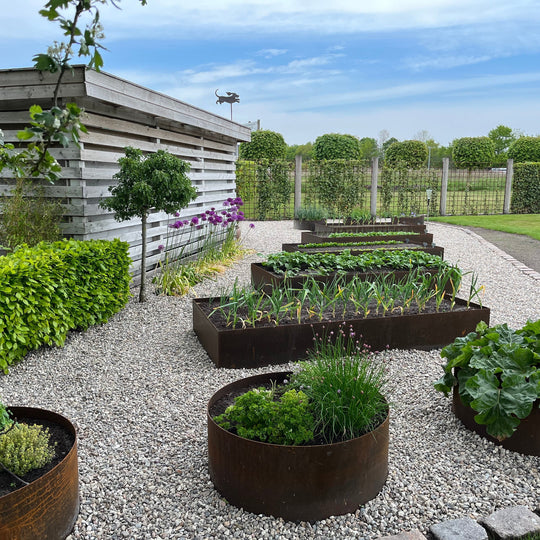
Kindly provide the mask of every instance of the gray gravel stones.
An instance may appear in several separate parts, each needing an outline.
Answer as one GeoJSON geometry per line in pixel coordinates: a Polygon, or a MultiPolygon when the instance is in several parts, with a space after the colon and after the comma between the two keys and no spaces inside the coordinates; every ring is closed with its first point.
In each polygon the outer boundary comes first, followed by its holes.
{"type": "MultiPolygon", "coordinates": [[[[388,351],[385,355],[391,370],[391,433],[388,480],[380,495],[353,513],[313,523],[294,523],[249,513],[231,506],[214,490],[207,471],[206,426],[206,403],[214,392],[227,383],[252,374],[287,369],[289,365],[250,370],[217,370],[197,341],[191,326],[191,298],[216,294],[237,280],[249,282],[249,262],[262,259],[256,253],[279,252],[282,242],[298,242],[301,234],[288,222],[257,223],[244,240],[256,252],[214,280],[198,285],[188,298],[170,298],[151,295],[148,302],[142,305],[133,300],[106,324],[70,335],[64,348],[43,348],[30,354],[6,376],[0,377],[0,395],[8,405],[40,406],[65,414],[79,427],[81,512],[70,539],[182,539],[263,538],[304,539],[353,538],[371,539],[417,529],[426,534],[431,524],[467,516],[475,519],[511,505],[539,506],[540,458],[519,455],[497,447],[464,428],[451,412],[450,401],[434,390],[431,383],[441,375],[439,351],[388,351]]],[[[511,327],[519,327],[529,318],[540,318],[540,284],[519,271],[484,243],[456,228],[429,223],[437,244],[444,246],[447,259],[479,274],[479,282],[485,285],[483,303],[491,308],[492,323],[508,322],[511,327]]]]}

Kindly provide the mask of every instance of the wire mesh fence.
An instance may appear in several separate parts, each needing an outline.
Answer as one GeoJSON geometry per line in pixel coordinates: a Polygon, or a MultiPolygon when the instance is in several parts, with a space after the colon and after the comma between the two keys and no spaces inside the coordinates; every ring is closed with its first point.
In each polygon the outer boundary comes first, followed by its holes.
{"type": "MultiPolygon", "coordinates": [[[[376,168],[377,185],[376,212],[380,216],[421,214],[442,215],[502,214],[504,210],[506,181],[506,169],[493,169],[489,168],[474,170],[449,169],[446,181],[442,169],[376,168]],[[445,190],[445,207],[441,208],[442,190],[445,190]]],[[[298,217],[313,219],[350,217],[359,218],[370,215],[373,169],[372,162],[335,160],[323,162],[311,161],[302,164],[300,198],[296,205],[298,217]]],[[[261,162],[237,162],[237,193],[244,201],[244,210],[247,219],[266,220],[293,219],[295,212],[295,163],[282,161],[270,162],[266,160],[261,162]]]]}

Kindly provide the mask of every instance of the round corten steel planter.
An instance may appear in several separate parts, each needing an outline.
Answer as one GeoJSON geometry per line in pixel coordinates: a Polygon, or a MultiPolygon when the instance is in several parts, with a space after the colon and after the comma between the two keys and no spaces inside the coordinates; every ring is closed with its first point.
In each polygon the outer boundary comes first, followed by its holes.
{"type": "Polygon", "coordinates": [[[371,433],[349,441],[331,444],[307,446],[292,446],[269,444],[242,438],[223,429],[214,422],[210,412],[215,403],[229,394],[237,395],[252,388],[266,385],[273,381],[280,384],[291,372],[282,372],[254,376],[234,382],[222,388],[210,399],[207,411],[209,463],[210,476],[216,488],[229,503],[254,513],[270,515],[292,521],[314,521],[355,511],[362,504],[374,498],[382,488],[387,478],[388,466],[389,417],[371,433]]]}
{"type": "Polygon", "coordinates": [[[528,417],[522,420],[514,433],[509,438],[499,441],[488,434],[485,425],[477,424],[473,417],[478,413],[463,403],[459,395],[459,391],[457,385],[453,389],[453,410],[457,418],[469,429],[477,433],[497,445],[499,445],[506,449],[524,454],[535,456],[540,456],[540,409],[537,402],[534,403],[531,413],[528,417]]]}
{"type": "Polygon", "coordinates": [[[19,540],[49,540],[64,539],[72,530],[79,512],[78,462],[77,453],[77,439],[75,427],[68,419],[56,413],[43,409],[23,407],[10,407],[14,418],[20,421],[27,419],[44,420],[57,424],[73,436],[74,443],[67,455],[53,468],[45,474],[27,485],[0,498],[0,539],[19,540]]]}

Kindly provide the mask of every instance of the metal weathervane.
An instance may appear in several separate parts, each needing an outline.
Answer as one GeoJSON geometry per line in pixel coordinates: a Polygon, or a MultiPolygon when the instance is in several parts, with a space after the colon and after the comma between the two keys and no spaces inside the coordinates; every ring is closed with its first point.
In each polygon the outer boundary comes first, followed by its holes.
{"type": "Polygon", "coordinates": [[[237,93],[233,92],[226,92],[227,95],[220,95],[217,93],[219,89],[216,89],[215,94],[218,99],[217,98],[216,104],[229,103],[230,103],[231,113],[231,121],[233,117],[232,112],[232,107],[233,103],[239,103],[240,101],[239,96],[237,93]]]}

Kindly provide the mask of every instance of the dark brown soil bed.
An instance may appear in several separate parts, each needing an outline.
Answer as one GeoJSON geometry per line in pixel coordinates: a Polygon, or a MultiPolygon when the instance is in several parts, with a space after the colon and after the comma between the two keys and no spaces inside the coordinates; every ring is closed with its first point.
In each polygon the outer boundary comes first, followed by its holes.
{"type": "MultiPolygon", "coordinates": [[[[304,306],[299,322],[297,317],[281,317],[279,321],[279,326],[291,324],[319,322],[327,322],[339,320],[383,318],[382,309],[379,309],[379,315],[376,311],[376,301],[369,304],[369,312],[365,318],[362,314],[355,313],[352,307],[343,311],[340,306],[336,308],[335,312],[329,309],[324,312],[322,318],[311,316],[304,306]]],[[[226,317],[218,310],[210,316],[213,310],[219,306],[219,299],[214,299],[210,301],[198,303],[201,309],[217,328],[243,328],[243,323],[240,321],[249,321],[248,313],[246,309],[239,308],[238,312],[238,324],[234,327],[227,325],[226,317]]],[[[438,310],[435,300],[429,300],[421,312],[416,305],[403,309],[403,314],[411,315],[415,315],[420,313],[426,314],[462,311],[468,311],[467,305],[460,305],[456,304],[453,309],[449,300],[443,299],[438,310]]],[[[275,327],[276,323],[266,318],[256,322],[255,327],[259,328],[264,327],[275,327]]],[[[390,311],[384,316],[396,316],[401,314],[400,307],[396,305],[391,313],[390,311]]],[[[244,326],[253,327],[250,323],[245,322],[244,326]]]]}
{"type": "MultiPolygon", "coordinates": [[[[21,477],[24,481],[30,483],[36,480],[51,470],[61,461],[65,458],[73,446],[75,439],[73,435],[63,427],[55,423],[43,419],[23,418],[18,418],[19,423],[23,423],[31,425],[40,425],[49,430],[50,438],[50,444],[55,445],[55,456],[51,462],[44,467],[30,471],[25,475],[21,477]]],[[[0,468],[0,497],[16,490],[24,486],[10,474],[0,468]]]]}

